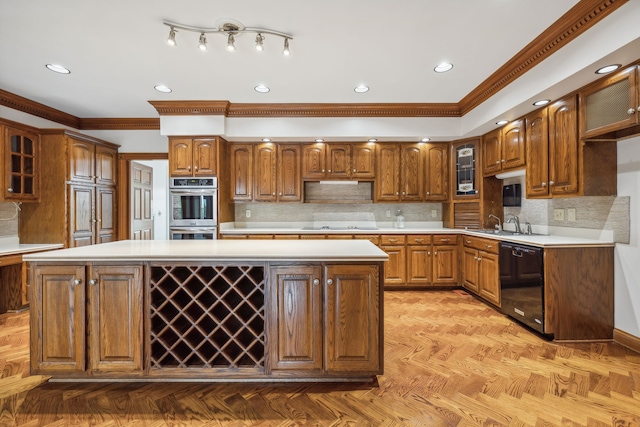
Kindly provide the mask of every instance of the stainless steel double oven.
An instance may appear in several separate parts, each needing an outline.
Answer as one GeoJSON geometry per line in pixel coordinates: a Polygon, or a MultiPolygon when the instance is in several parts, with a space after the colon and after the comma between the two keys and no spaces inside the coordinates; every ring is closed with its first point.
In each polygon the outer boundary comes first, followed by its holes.
{"type": "Polygon", "coordinates": [[[201,177],[199,178],[170,178],[170,207],[169,234],[171,240],[188,240],[217,239],[217,209],[218,187],[217,177],[201,177]]]}

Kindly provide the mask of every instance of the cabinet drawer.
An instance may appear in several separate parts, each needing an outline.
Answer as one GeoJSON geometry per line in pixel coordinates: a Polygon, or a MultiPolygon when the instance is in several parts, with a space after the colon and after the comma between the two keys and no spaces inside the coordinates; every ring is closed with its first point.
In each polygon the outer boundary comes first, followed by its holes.
{"type": "Polygon", "coordinates": [[[16,255],[12,255],[0,256],[0,266],[13,265],[22,263],[22,254],[14,254],[16,255]]]}
{"type": "Polygon", "coordinates": [[[354,235],[354,239],[369,240],[374,244],[377,246],[379,245],[380,237],[379,235],[375,234],[356,234],[358,235],[354,235]]]}
{"type": "Polygon", "coordinates": [[[382,235],[380,239],[380,244],[383,245],[404,245],[406,242],[406,235],[382,235]]]}
{"type": "Polygon", "coordinates": [[[437,235],[433,235],[433,244],[436,245],[453,245],[457,244],[457,235],[435,234],[437,235]]]}
{"type": "Polygon", "coordinates": [[[497,240],[477,238],[475,237],[464,236],[463,240],[464,246],[484,251],[491,253],[498,254],[499,246],[499,241],[497,240]]]}
{"type": "Polygon", "coordinates": [[[407,236],[407,243],[411,245],[427,245],[431,243],[431,236],[429,235],[415,234],[411,234],[407,236]]]}

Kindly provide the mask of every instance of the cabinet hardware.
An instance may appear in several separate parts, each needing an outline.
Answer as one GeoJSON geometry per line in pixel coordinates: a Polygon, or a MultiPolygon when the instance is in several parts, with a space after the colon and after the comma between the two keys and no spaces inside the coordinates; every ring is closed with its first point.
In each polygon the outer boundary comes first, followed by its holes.
{"type": "Polygon", "coordinates": [[[13,193],[14,189],[13,191],[13,188],[8,188],[8,192],[13,193]]]}
{"type": "Polygon", "coordinates": [[[191,165],[187,166],[187,170],[191,171],[189,170],[191,170],[191,166],[189,166],[191,165]]]}
{"type": "Polygon", "coordinates": [[[630,115],[635,113],[635,109],[633,108],[629,108],[627,111],[628,114],[630,115]]]}
{"type": "Polygon", "coordinates": [[[549,181],[549,185],[554,185],[554,181],[549,181]]]}
{"type": "Polygon", "coordinates": [[[73,285],[79,285],[81,282],[82,281],[78,279],[74,279],[73,281],[73,285]]]}
{"type": "Polygon", "coordinates": [[[331,279],[327,279],[327,285],[331,285],[333,284],[333,280],[331,279]]]}
{"type": "Polygon", "coordinates": [[[319,285],[319,279],[315,278],[317,279],[314,279],[312,283],[316,286],[319,285]]]}
{"type": "Polygon", "coordinates": [[[542,187],[546,187],[547,183],[546,185],[546,182],[542,182],[541,185],[542,187]]]}
{"type": "Polygon", "coordinates": [[[89,279],[89,284],[92,286],[96,284],[97,282],[96,280],[92,279],[90,281],[89,279]]]}

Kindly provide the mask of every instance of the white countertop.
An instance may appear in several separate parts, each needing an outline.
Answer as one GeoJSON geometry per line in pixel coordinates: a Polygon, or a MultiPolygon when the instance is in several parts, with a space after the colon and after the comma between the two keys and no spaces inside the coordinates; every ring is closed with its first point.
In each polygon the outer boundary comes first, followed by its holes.
{"type": "Polygon", "coordinates": [[[367,240],[183,240],[164,240],[144,241],[126,240],[76,248],[31,254],[23,257],[25,261],[169,261],[242,261],[247,262],[256,261],[385,261],[389,258],[386,253],[367,240]]]}
{"type": "Polygon", "coordinates": [[[7,256],[20,254],[24,254],[33,252],[46,251],[62,248],[64,244],[20,244],[17,239],[15,240],[0,240],[0,256],[7,256]]]}

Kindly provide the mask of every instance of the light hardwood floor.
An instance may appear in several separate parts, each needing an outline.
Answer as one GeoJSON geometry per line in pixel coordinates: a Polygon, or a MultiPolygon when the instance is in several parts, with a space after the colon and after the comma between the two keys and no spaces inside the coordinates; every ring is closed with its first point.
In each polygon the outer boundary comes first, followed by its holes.
{"type": "Polygon", "coordinates": [[[385,292],[385,373],[373,384],[252,384],[150,383],[50,383],[46,377],[28,375],[28,313],[0,315],[0,426],[246,426],[574,426],[640,426],[640,355],[614,343],[558,345],[541,339],[461,291],[435,291],[431,292],[385,292]]]}

